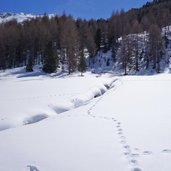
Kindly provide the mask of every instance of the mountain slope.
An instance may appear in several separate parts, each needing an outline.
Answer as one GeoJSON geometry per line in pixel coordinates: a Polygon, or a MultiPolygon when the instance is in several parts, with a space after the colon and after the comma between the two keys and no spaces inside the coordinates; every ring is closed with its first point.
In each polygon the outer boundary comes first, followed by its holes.
{"type": "Polygon", "coordinates": [[[20,23],[24,21],[29,20],[33,18],[35,18],[38,16],[30,14],[18,13],[0,13],[0,23],[2,23],[10,21],[15,20],[19,23],[20,23]]]}

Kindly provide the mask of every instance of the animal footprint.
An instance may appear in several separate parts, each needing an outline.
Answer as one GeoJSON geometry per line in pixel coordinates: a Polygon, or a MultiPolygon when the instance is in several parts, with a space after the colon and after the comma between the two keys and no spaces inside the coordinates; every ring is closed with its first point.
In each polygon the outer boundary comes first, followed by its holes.
{"type": "Polygon", "coordinates": [[[126,158],[130,158],[131,157],[130,152],[125,152],[123,153],[126,158]]]}
{"type": "Polygon", "coordinates": [[[118,130],[119,131],[123,131],[120,127],[118,130]]]}
{"type": "Polygon", "coordinates": [[[165,149],[161,152],[171,154],[171,149],[165,149]]]}
{"type": "Polygon", "coordinates": [[[127,145],[122,146],[125,148],[123,149],[130,149],[130,147],[131,146],[127,145]]]}
{"type": "Polygon", "coordinates": [[[121,130],[117,130],[117,131],[119,135],[123,134],[123,131],[121,130]]]}
{"type": "Polygon", "coordinates": [[[144,150],[143,155],[151,155],[152,153],[152,151],[145,151],[144,150]]]}
{"type": "Polygon", "coordinates": [[[27,164],[27,168],[31,169],[29,170],[32,171],[40,171],[36,166],[28,165],[27,164]]]}
{"type": "Polygon", "coordinates": [[[133,168],[132,171],[143,171],[139,168],[133,168]]]}
{"type": "Polygon", "coordinates": [[[132,159],[129,161],[130,165],[137,165],[138,164],[137,160],[133,159],[132,159]]]}

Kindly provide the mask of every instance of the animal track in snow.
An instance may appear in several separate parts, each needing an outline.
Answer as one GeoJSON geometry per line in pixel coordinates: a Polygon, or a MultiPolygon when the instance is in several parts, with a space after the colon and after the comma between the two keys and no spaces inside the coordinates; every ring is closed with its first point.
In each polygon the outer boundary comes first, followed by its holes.
{"type": "Polygon", "coordinates": [[[124,152],[123,154],[126,156],[130,156],[130,152],[124,152]]]}
{"type": "Polygon", "coordinates": [[[123,133],[122,132],[118,132],[118,135],[123,135],[123,133]]]}
{"type": "Polygon", "coordinates": [[[139,168],[133,168],[132,171],[143,171],[139,168]]]}
{"type": "Polygon", "coordinates": [[[123,133],[123,130],[119,128],[117,128],[117,132],[119,133],[119,132],[123,133]]]}
{"type": "Polygon", "coordinates": [[[129,161],[130,165],[134,166],[138,164],[138,161],[134,159],[132,159],[129,161]]]}
{"type": "Polygon", "coordinates": [[[165,149],[161,151],[164,153],[171,154],[171,149],[165,149]]]}
{"type": "Polygon", "coordinates": [[[30,170],[28,171],[40,171],[36,166],[28,165],[27,164],[27,168],[30,170]]]}
{"type": "Polygon", "coordinates": [[[143,155],[151,155],[152,153],[152,151],[143,151],[143,155]]]}
{"type": "Polygon", "coordinates": [[[130,149],[130,147],[131,146],[127,145],[122,146],[125,148],[123,149],[130,149]]]}
{"type": "Polygon", "coordinates": [[[131,170],[134,171],[143,171],[139,168],[138,163],[138,161],[134,158],[139,156],[139,149],[133,148],[134,152],[132,154],[132,150],[130,146],[126,144],[128,144],[128,142],[126,140],[126,136],[125,138],[124,133],[122,127],[122,123],[115,118],[114,117],[98,116],[92,115],[92,111],[98,103],[102,100],[103,96],[101,96],[89,109],[87,112],[89,116],[105,120],[108,120],[113,121],[114,125],[115,123],[115,133],[118,134],[118,139],[122,148],[122,153],[128,162],[129,165],[131,165],[131,167],[136,167],[131,170]]]}

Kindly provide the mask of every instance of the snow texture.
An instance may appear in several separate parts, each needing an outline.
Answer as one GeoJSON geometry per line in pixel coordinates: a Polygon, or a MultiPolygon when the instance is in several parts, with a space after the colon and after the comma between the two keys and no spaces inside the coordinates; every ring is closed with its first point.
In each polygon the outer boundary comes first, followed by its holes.
{"type": "Polygon", "coordinates": [[[171,88],[171,75],[167,73],[152,76],[134,76],[116,77],[111,74],[100,74],[102,75],[87,73],[81,78],[78,73],[68,76],[55,76],[39,74],[35,73],[35,76],[26,76],[22,67],[0,73],[0,140],[0,170],[5,171],[17,170],[28,171],[54,171],[58,170],[63,171],[141,171],[166,171],[171,170],[171,135],[170,131],[171,127],[170,106],[171,88]]]}

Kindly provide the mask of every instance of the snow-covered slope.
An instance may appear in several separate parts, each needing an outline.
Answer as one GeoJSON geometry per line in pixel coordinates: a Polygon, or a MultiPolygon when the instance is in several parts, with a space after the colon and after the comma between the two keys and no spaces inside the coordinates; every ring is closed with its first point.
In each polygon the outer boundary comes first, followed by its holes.
{"type": "Polygon", "coordinates": [[[115,77],[110,74],[100,75],[86,73],[84,77],[81,77],[76,74],[69,76],[65,76],[31,75],[25,75],[22,69],[16,69],[12,71],[9,70],[4,73],[0,73],[0,123],[1,127],[0,136],[0,170],[5,171],[54,171],[58,170],[63,171],[131,171],[166,171],[171,170],[171,132],[170,106],[171,88],[171,75],[167,73],[154,76],[137,76],[115,77]]]}
{"type": "MultiPolygon", "coordinates": [[[[127,35],[127,38],[129,38],[130,42],[134,43],[136,39],[137,43],[137,47],[131,46],[135,50],[131,53],[135,53],[131,56],[130,61],[132,62],[128,62],[127,67],[127,72],[128,74],[137,75],[149,75],[157,73],[153,63],[152,59],[149,60],[148,69],[147,68],[147,56],[149,57],[150,56],[149,52],[150,48],[149,41],[149,33],[145,31],[144,32],[137,34],[131,34],[127,35]],[[136,64],[135,49],[136,51],[137,49],[138,59],[138,71],[136,71],[136,64]]],[[[101,49],[97,54],[96,54],[94,58],[90,58],[90,67],[93,71],[97,73],[102,72],[102,73],[107,71],[107,72],[111,71],[111,70],[115,72],[115,74],[123,74],[124,72],[123,66],[121,58],[121,51],[122,37],[120,37],[117,43],[114,48],[115,48],[115,53],[112,54],[112,49],[104,53],[101,49]]],[[[164,72],[169,69],[170,69],[171,63],[171,26],[168,26],[163,28],[161,33],[163,40],[163,50],[161,55],[160,64],[160,72],[164,72]]]]}
{"type": "Polygon", "coordinates": [[[29,20],[36,17],[36,15],[29,14],[19,13],[0,13],[0,23],[2,23],[10,21],[15,20],[20,23],[25,21],[28,20],[29,20]]]}
{"type": "MultiPolygon", "coordinates": [[[[44,15],[26,14],[24,13],[0,13],[0,24],[3,23],[10,21],[15,20],[19,23],[21,23],[25,21],[30,20],[37,17],[43,17],[44,15]]],[[[51,18],[55,16],[57,14],[47,14],[49,18],[51,18]]]]}

